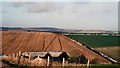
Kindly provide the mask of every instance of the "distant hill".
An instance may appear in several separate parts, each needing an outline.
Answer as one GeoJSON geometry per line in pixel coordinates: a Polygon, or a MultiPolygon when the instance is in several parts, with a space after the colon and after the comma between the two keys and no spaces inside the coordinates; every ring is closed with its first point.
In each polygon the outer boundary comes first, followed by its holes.
{"type": "Polygon", "coordinates": [[[100,30],[84,30],[70,29],[64,29],[51,27],[30,27],[26,28],[20,27],[0,27],[0,30],[6,31],[11,30],[17,31],[21,31],[34,32],[53,32],[57,33],[55,32],[60,33],[118,33],[118,31],[114,31],[100,30]]]}
{"type": "Polygon", "coordinates": [[[13,27],[0,27],[1,30],[5,31],[12,30],[17,31],[21,31],[34,32],[53,32],[64,33],[68,32],[69,33],[75,33],[81,30],[69,29],[64,29],[51,27],[31,27],[27,28],[13,27]]]}

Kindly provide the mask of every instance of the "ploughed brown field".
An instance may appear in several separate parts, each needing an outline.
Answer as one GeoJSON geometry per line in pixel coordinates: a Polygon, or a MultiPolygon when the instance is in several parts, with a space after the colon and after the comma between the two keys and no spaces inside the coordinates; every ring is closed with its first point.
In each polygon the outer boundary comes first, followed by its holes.
{"type": "Polygon", "coordinates": [[[88,49],[84,46],[81,43],[81,45],[76,43],[76,42],[73,41],[69,38],[60,34],[53,33],[49,32],[27,32],[11,31],[1,31],[2,33],[2,53],[10,55],[8,54],[11,54],[16,53],[20,51],[22,52],[23,51],[63,51],[68,53],[69,54],[71,55],[69,56],[80,56],[81,54],[85,56],[87,59],[92,60],[97,59],[99,63],[110,63],[110,61],[101,56],[94,52],[88,49]]]}

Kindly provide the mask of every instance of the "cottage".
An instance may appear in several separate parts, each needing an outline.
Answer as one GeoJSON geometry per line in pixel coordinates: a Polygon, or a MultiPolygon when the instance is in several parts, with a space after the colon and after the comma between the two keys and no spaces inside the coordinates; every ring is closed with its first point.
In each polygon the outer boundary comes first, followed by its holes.
{"type": "Polygon", "coordinates": [[[40,58],[44,59],[48,59],[49,56],[49,59],[53,61],[57,61],[62,62],[62,61],[64,57],[66,61],[70,56],[68,53],[59,51],[48,51],[50,52],[44,51],[32,51],[26,52],[26,51],[22,53],[21,56],[23,56],[25,58],[30,58],[28,59],[32,60],[39,57],[40,58]]]}

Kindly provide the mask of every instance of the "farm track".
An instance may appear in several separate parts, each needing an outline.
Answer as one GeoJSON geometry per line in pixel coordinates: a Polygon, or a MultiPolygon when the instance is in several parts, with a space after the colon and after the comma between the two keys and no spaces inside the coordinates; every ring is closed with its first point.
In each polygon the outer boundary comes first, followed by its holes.
{"type": "Polygon", "coordinates": [[[45,46],[45,40],[46,34],[44,34],[43,41],[43,46],[42,50],[44,50],[45,46]]]}
{"type": "Polygon", "coordinates": [[[52,48],[49,50],[56,51],[60,51],[61,46],[60,48],[59,44],[60,46],[59,42],[60,43],[58,39],[58,35],[56,34],[55,33],[56,37],[53,41],[50,47],[48,48],[52,48]]]}
{"type": "Polygon", "coordinates": [[[53,38],[45,49],[46,51],[55,39],[57,36],[56,34],[54,37],[55,38],[53,38]]]}
{"type": "Polygon", "coordinates": [[[6,31],[2,31],[4,32],[1,34],[6,35],[8,36],[6,37],[7,36],[3,36],[3,42],[2,40],[3,46],[3,53],[6,54],[11,54],[21,51],[64,51],[68,53],[72,56],[74,56],[76,53],[79,57],[81,54],[86,55],[84,56],[90,60],[92,60],[96,58],[99,59],[100,62],[105,62],[109,63],[109,61],[103,57],[99,55],[91,50],[88,49],[84,46],[80,44],[78,44],[70,39],[70,38],[67,37],[59,34],[47,32],[13,32],[11,31],[10,33],[6,31]],[[14,38],[12,37],[14,37],[17,39],[13,39],[12,43],[10,42],[12,41],[6,39],[10,37],[14,38]],[[4,43],[11,43],[12,44],[7,45],[4,43]],[[15,35],[13,36],[13,33],[17,35],[15,35]],[[8,33],[10,34],[7,34],[8,33]]]}
{"type": "Polygon", "coordinates": [[[58,34],[58,38],[60,46],[60,51],[62,51],[62,43],[60,38],[58,34]]]}

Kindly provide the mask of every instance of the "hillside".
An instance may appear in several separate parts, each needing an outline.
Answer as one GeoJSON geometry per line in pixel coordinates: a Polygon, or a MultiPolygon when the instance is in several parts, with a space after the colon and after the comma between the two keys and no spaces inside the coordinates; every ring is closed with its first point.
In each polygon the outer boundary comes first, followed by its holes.
{"type": "Polygon", "coordinates": [[[97,58],[99,63],[109,63],[111,62],[98,54],[87,48],[81,44],[78,44],[74,41],[73,41],[69,38],[60,34],[53,33],[49,32],[25,32],[9,31],[2,31],[2,52],[5,54],[9,54],[7,55],[11,54],[21,51],[62,51],[66,52],[72,56],[80,56],[82,53],[87,59],[92,60],[93,60],[97,58]]]}

